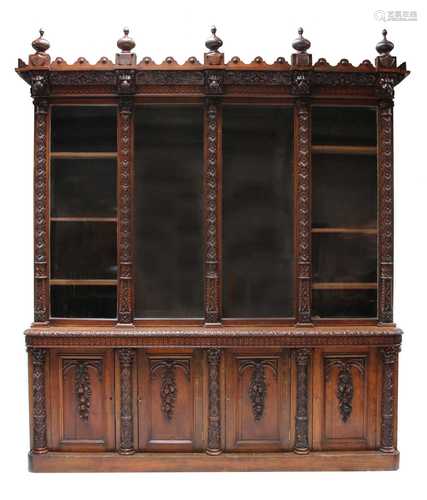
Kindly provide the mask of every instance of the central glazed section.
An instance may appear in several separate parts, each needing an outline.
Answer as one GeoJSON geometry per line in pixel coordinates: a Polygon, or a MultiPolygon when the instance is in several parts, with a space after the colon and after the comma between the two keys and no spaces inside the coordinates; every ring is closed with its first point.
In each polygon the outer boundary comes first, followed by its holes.
{"type": "Polygon", "coordinates": [[[135,316],[149,318],[203,318],[203,312],[203,109],[198,106],[145,106],[136,108],[135,119],[135,287],[135,316]]]}

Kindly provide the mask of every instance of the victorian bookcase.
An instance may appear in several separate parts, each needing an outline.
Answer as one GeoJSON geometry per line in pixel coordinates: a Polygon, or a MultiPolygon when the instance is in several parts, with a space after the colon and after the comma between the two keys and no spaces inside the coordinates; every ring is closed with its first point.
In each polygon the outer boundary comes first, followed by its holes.
{"type": "Polygon", "coordinates": [[[104,56],[94,65],[81,56],[71,65],[59,56],[52,62],[42,30],[27,63],[19,59],[16,71],[30,86],[35,110],[34,163],[34,322],[25,333],[28,350],[31,436],[30,469],[36,471],[393,470],[399,466],[396,436],[398,355],[402,332],[393,322],[393,88],[409,74],[404,63],[398,66],[385,30],[374,63],[366,60],[354,67],[346,58],[331,66],[323,57],[314,64],[301,28],[289,63],[281,56],[271,65],[258,56],[248,65],[235,56],[227,63],[214,27],[202,63],[192,56],[181,65],[169,56],[159,65],[147,56],[137,61],[134,41],[125,28],[114,63],[104,56]]]}

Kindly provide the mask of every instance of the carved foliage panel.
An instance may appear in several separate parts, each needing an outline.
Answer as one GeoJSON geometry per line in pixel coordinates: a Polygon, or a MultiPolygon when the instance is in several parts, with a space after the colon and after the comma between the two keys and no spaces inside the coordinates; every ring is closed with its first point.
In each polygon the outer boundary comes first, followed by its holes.
{"type": "Polygon", "coordinates": [[[143,351],[139,353],[138,399],[140,403],[139,422],[139,445],[140,449],[159,450],[190,451],[197,447],[199,439],[197,425],[200,425],[200,403],[201,377],[200,372],[201,366],[198,353],[185,352],[179,353],[143,351]]]}
{"type": "Polygon", "coordinates": [[[56,449],[65,450],[81,449],[90,450],[105,450],[114,448],[113,382],[113,364],[111,351],[98,352],[87,354],[60,352],[54,353],[53,360],[52,380],[53,396],[52,406],[55,411],[53,426],[54,444],[56,449]]]}
{"type": "Polygon", "coordinates": [[[276,450],[286,448],[289,438],[289,397],[286,397],[290,378],[288,372],[289,368],[287,354],[275,351],[266,353],[258,353],[230,352],[226,353],[228,366],[227,371],[229,375],[226,380],[227,449],[233,449],[276,450]]]}
{"type": "Polygon", "coordinates": [[[352,444],[357,447],[366,447],[367,443],[368,409],[368,354],[326,354],[323,359],[324,387],[324,427],[323,436],[324,446],[329,449],[352,444]]]}

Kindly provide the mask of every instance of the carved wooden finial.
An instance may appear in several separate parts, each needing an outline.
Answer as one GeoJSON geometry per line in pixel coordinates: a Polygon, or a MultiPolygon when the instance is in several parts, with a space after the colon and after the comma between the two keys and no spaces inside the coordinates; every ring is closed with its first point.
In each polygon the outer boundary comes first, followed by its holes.
{"type": "Polygon", "coordinates": [[[43,38],[44,30],[40,28],[39,32],[40,36],[32,42],[32,46],[37,53],[29,55],[29,64],[35,66],[42,66],[47,65],[51,62],[50,55],[46,53],[50,46],[49,42],[43,38]]]}
{"type": "Polygon", "coordinates": [[[376,63],[377,67],[383,67],[387,68],[396,67],[396,57],[390,55],[390,52],[394,49],[394,44],[387,39],[387,31],[385,28],[382,32],[383,38],[380,42],[377,43],[376,48],[377,51],[380,55],[376,59],[376,63]]]}
{"type": "Polygon", "coordinates": [[[223,45],[223,41],[216,35],[217,30],[215,26],[211,26],[211,36],[206,40],[205,45],[209,51],[205,55],[204,60],[205,64],[209,64],[216,65],[224,63],[224,54],[217,50],[223,45]]]}
{"type": "Polygon", "coordinates": [[[117,41],[117,45],[121,52],[122,53],[116,54],[116,64],[127,65],[136,64],[136,54],[131,52],[136,45],[135,41],[129,36],[129,28],[125,27],[123,28],[124,36],[117,41]]]}
{"type": "Polygon", "coordinates": [[[303,29],[301,26],[298,30],[298,37],[293,41],[292,46],[297,52],[292,55],[292,65],[306,66],[312,64],[312,58],[311,54],[308,54],[307,51],[311,46],[311,42],[303,37],[303,29]]]}

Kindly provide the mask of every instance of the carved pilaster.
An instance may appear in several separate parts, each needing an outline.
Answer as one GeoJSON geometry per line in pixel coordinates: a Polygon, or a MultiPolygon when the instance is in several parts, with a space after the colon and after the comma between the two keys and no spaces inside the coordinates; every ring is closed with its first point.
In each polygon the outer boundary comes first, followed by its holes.
{"type": "Polygon", "coordinates": [[[219,369],[221,357],[221,350],[216,348],[208,350],[207,354],[208,364],[208,443],[206,453],[212,455],[216,455],[222,453],[221,444],[221,419],[220,396],[220,374],[219,369]]]}
{"type": "Polygon", "coordinates": [[[48,81],[46,75],[35,75],[32,80],[31,92],[34,97],[35,114],[34,151],[34,322],[39,323],[45,323],[49,321],[49,286],[48,282],[49,270],[49,180],[48,176],[49,166],[49,104],[46,96],[48,91],[48,81]]]}
{"type": "MultiPolygon", "coordinates": [[[[131,324],[133,320],[133,286],[133,255],[132,248],[133,226],[132,214],[133,194],[133,95],[122,95],[119,102],[118,125],[118,240],[118,324],[131,324]]],[[[134,79],[134,73],[127,73],[123,71],[118,74],[118,92],[122,93],[131,91],[135,88],[134,79]]]]}
{"type": "Polygon", "coordinates": [[[219,204],[218,186],[220,182],[219,151],[220,151],[219,140],[219,129],[221,121],[221,110],[216,101],[208,99],[207,103],[205,121],[205,151],[204,188],[205,254],[205,322],[213,324],[219,323],[221,319],[220,303],[219,246],[219,204]]]}
{"type": "Polygon", "coordinates": [[[133,422],[133,377],[132,370],[135,353],[134,349],[119,349],[120,376],[120,444],[119,453],[126,455],[133,454],[135,451],[134,447],[133,422]]]}
{"type": "Polygon", "coordinates": [[[311,127],[310,104],[304,99],[297,99],[295,106],[294,116],[295,124],[295,168],[296,190],[295,197],[296,219],[296,236],[297,294],[297,323],[311,323],[311,317],[311,152],[311,127]]]}
{"type": "Polygon", "coordinates": [[[379,219],[378,223],[379,229],[379,265],[378,288],[378,319],[380,323],[393,323],[393,103],[389,98],[380,102],[378,109],[378,168],[379,178],[378,193],[379,219]]]}
{"type": "Polygon", "coordinates": [[[45,378],[45,361],[47,354],[46,349],[32,348],[27,349],[31,355],[32,365],[32,428],[33,434],[32,453],[37,454],[42,454],[47,452],[47,420],[46,401],[45,378]]]}
{"type": "Polygon", "coordinates": [[[296,412],[295,435],[295,441],[294,452],[300,454],[305,454],[309,452],[308,423],[308,371],[311,355],[310,349],[302,349],[296,351],[297,386],[296,391],[296,412]]]}
{"type": "Polygon", "coordinates": [[[385,453],[391,453],[395,451],[394,440],[394,423],[395,417],[394,413],[395,405],[395,382],[396,365],[398,357],[398,353],[400,350],[400,346],[392,346],[381,349],[383,368],[382,393],[381,420],[381,441],[380,450],[385,453]]]}

